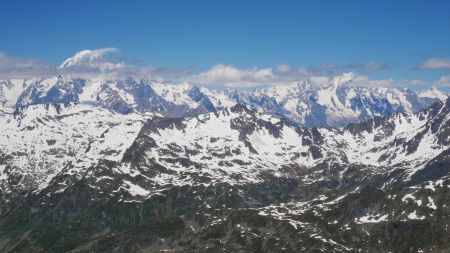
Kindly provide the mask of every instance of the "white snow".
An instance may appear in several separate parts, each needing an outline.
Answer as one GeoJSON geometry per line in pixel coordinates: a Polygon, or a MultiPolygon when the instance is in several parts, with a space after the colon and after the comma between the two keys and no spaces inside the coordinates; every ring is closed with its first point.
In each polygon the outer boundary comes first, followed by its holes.
{"type": "Polygon", "coordinates": [[[432,197],[428,196],[428,203],[427,207],[432,208],[430,209],[435,209],[436,211],[437,207],[438,206],[436,206],[432,197]]]}
{"type": "Polygon", "coordinates": [[[387,221],[388,215],[389,214],[382,215],[378,214],[376,215],[368,214],[370,215],[363,216],[356,219],[355,221],[357,224],[370,223],[378,223],[380,222],[387,221]]]}
{"type": "Polygon", "coordinates": [[[36,81],[36,79],[27,80],[21,79],[10,79],[12,80],[8,80],[0,81],[0,105],[3,101],[5,107],[15,107],[16,104],[19,98],[22,93],[32,82],[36,81]]]}
{"type": "MultiPolygon", "coordinates": [[[[50,179],[60,171],[70,162],[74,165],[73,171],[78,171],[97,163],[99,159],[106,159],[116,161],[121,159],[125,149],[129,147],[136,137],[142,125],[142,116],[133,114],[127,115],[116,114],[109,111],[80,104],[62,108],[62,112],[58,114],[54,106],[49,106],[47,111],[44,105],[37,105],[31,106],[24,110],[20,116],[15,118],[13,114],[7,114],[0,118],[0,150],[8,154],[13,154],[13,163],[22,173],[31,175],[35,181],[37,189],[42,189],[48,184],[50,179]]],[[[5,165],[1,165],[0,170],[0,175],[4,176],[5,165]]]]}
{"type": "Polygon", "coordinates": [[[93,80],[88,80],[83,88],[82,92],[79,96],[79,99],[81,103],[89,103],[87,104],[96,103],[97,101],[97,96],[100,91],[99,90],[101,86],[102,82],[101,80],[91,79],[93,80]]]}
{"type": "Polygon", "coordinates": [[[123,182],[127,185],[126,189],[127,189],[129,193],[135,196],[148,196],[151,192],[148,191],[138,185],[131,183],[130,181],[124,180],[123,182]]]}
{"type": "Polygon", "coordinates": [[[448,97],[448,96],[440,91],[434,86],[431,87],[431,88],[424,91],[418,93],[418,96],[422,98],[437,98],[442,101],[445,101],[448,97]]]}
{"type": "Polygon", "coordinates": [[[411,213],[409,213],[407,217],[409,218],[407,219],[418,220],[422,220],[426,218],[425,216],[419,216],[416,214],[416,210],[411,213]]]}

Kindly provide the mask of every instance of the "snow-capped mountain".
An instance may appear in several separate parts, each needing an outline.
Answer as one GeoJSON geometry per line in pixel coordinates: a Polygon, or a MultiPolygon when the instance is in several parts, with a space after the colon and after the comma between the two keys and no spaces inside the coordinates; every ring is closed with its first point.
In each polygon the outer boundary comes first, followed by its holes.
{"type": "Polygon", "coordinates": [[[155,252],[175,249],[181,252],[254,251],[300,251],[313,252],[319,248],[330,252],[383,251],[401,252],[406,251],[442,252],[448,249],[450,213],[450,156],[450,100],[415,113],[398,112],[388,117],[377,117],[362,123],[353,123],[344,128],[307,128],[287,119],[263,112],[248,105],[240,104],[192,117],[175,118],[152,114],[133,113],[122,114],[91,105],[69,104],[62,106],[33,105],[12,111],[1,111],[0,177],[2,205],[0,223],[0,248],[7,251],[79,251],[88,250],[98,252],[140,250],[155,252]],[[434,235],[433,239],[420,237],[425,229],[434,235]]]}
{"type": "MultiPolygon", "coordinates": [[[[111,80],[98,76],[94,78],[73,78],[68,75],[62,75],[46,78],[35,78],[27,80],[6,80],[0,81],[0,105],[11,108],[20,108],[29,105],[59,103],[78,103],[99,106],[122,114],[154,112],[171,117],[197,116],[204,113],[211,112],[238,104],[247,104],[264,112],[283,117],[308,127],[344,127],[350,123],[359,122],[379,116],[387,116],[396,112],[415,112],[428,107],[438,101],[445,101],[447,96],[434,87],[426,91],[416,92],[403,88],[372,88],[352,87],[353,82],[359,77],[355,74],[349,73],[330,78],[328,83],[321,85],[316,85],[308,80],[294,83],[290,85],[280,85],[257,89],[252,91],[236,90],[217,90],[204,87],[197,87],[188,83],[174,84],[167,81],[129,78],[115,78],[111,80]]],[[[84,50],[67,59],[58,68],[62,70],[75,71],[82,69],[98,70],[112,74],[125,67],[122,62],[114,63],[105,58],[106,54],[118,51],[114,48],[106,48],[97,50],[84,50]]]]}
{"type": "Polygon", "coordinates": [[[402,88],[360,88],[350,86],[354,75],[347,74],[330,79],[329,85],[316,86],[307,81],[283,86],[275,86],[252,91],[230,90],[215,90],[204,87],[198,87],[185,83],[176,85],[165,81],[127,78],[123,80],[78,79],[67,76],[61,76],[29,80],[8,80],[0,82],[0,102],[5,106],[20,108],[27,105],[55,103],[78,103],[96,105],[122,114],[135,113],[156,112],[166,116],[175,117],[193,116],[208,112],[212,112],[236,104],[247,104],[265,112],[287,118],[308,127],[343,127],[350,123],[359,122],[378,116],[387,116],[396,112],[415,112],[428,107],[438,101],[444,101],[448,96],[434,88],[418,93],[402,88]]]}
{"type": "Polygon", "coordinates": [[[415,112],[428,107],[432,104],[438,101],[445,101],[447,96],[436,89],[421,93],[417,93],[405,88],[387,88],[377,87],[371,88],[351,87],[355,74],[345,74],[331,79],[329,84],[320,86],[314,85],[308,81],[286,86],[275,86],[248,93],[236,91],[232,92],[232,97],[236,100],[242,103],[246,103],[269,112],[284,115],[303,125],[311,127],[318,126],[323,127],[327,126],[338,127],[343,127],[350,123],[357,122],[361,122],[377,116],[386,116],[396,112],[415,112]]]}
{"type": "Polygon", "coordinates": [[[34,80],[13,79],[11,80],[4,80],[0,81],[0,105],[6,107],[10,108],[14,108],[20,96],[23,92],[34,80]]]}
{"type": "MultiPolygon", "coordinates": [[[[449,252],[450,199],[450,99],[435,88],[419,92],[401,88],[374,88],[352,87],[355,74],[344,74],[330,79],[326,84],[316,85],[309,81],[280,86],[272,86],[251,91],[197,87],[188,83],[174,84],[166,81],[130,78],[76,78],[66,75],[44,78],[0,81],[0,252],[352,252],[449,252]]],[[[98,69],[109,73],[122,68],[121,63],[114,64],[104,60],[104,54],[116,49],[84,51],[65,61],[59,68],[75,72],[80,69],[98,69]]]]}
{"type": "Polygon", "coordinates": [[[118,62],[120,63],[113,63],[104,59],[104,55],[108,53],[118,51],[114,48],[103,48],[105,49],[89,50],[84,50],[76,53],[74,56],[67,59],[57,68],[62,69],[97,69],[101,71],[109,71],[123,68],[125,64],[118,62]]]}
{"type": "Polygon", "coordinates": [[[218,90],[195,86],[187,83],[173,84],[167,81],[116,77],[110,80],[103,78],[125,67],[121,62],[114,63],[104,57],[109,53],[117,52],[114,47],[95,50],[84,50],[67,59],[59,66],[60,70],[74,71],[81,70],[101,71],[109,74],[92,78],[73,78],[68,75],[63,75],[47,78],[36,78],[28,80],[0,80],[0,105],[11,108],[20,108],[29,105],[59,103],[78,103],[99,106],[122,114],[154,112],[171,117],[194,116],[239,104],[247,104],[264,112],[283,117],[308,127],[344,127],[350,123],[359,122],[379,116],[387,116],[396,112],[415,112],[428,107],[439,101],[445,101],[448,96],[434,88],[424,91],[416,92],[403,88],[364,88],[351,86],[358,76],[352,73],[344,74],[329,79],[328,84],[316,85],[307,80],[287,85],[272,86],[251,91],[235,90],[218,90]]]}
{"type": "Polygon", "coordinates": [[[447,98],[449,96],[440,91],[434,86],[432,86],[432,87],[426,90],[421,91],[417,93],[417,94],[420,99],[425,105],[429,104],[430,105],[436,102],[436,98],[442,101],[445,101],[447,98]]]}

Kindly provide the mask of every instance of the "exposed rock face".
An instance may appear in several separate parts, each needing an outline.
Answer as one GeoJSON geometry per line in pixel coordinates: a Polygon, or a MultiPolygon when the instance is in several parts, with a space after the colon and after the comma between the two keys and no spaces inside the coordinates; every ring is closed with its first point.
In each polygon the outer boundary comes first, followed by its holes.
{"type": "MultiPolygon", "coordinates": [[[[345,128],[308,128],[288,119],[263,112],[243,103],[209,113],[181,118],[172,118],[154,114],[130,113],[122,114],[85,104],[34,105],[22,107],[14,112],[0,110],[0,250],[7,252],[156,252],[170,250],[181,252],[443,252],[449,251],[450,195],[450,117],[450,102],[444,102],[416,113],[399,112],[387,117],[377,117],[362,123],[351,124],[345,128]]],[[[189,94],[208,108],[208,101],[201,91],[195,89],[189,94]]],[[[152,91],[141,91],[136,93],[148,98],[156,96],[152,91]]]]}

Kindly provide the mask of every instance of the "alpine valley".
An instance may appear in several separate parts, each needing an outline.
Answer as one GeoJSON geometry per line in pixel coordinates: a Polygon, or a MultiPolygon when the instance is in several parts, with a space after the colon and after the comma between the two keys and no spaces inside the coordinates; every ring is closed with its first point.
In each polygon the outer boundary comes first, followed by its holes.
{"type": "MultiPolygon", "coordinates": [[[[0,252],[387,252],[450,252],[450,102],[445,94],[434,88],[420,92],[402,88],[365,88],[352,86],[353,74],[342,74],[330,79],[327,84],[318,86],[306,81],[280,86],[271,86],[250,91],[197,87],[187,83],[175,84],[160,80],[128,78],[110,80],[102,78],[82,79],[64,75],[42,78],[0,80],[0,252]]],[[[62,63],[61,68],[69,68],[85,60],[88,51],[62,63]]],[[[108,65],[93,67],[114,68],[118,66],[108,65]]]]}

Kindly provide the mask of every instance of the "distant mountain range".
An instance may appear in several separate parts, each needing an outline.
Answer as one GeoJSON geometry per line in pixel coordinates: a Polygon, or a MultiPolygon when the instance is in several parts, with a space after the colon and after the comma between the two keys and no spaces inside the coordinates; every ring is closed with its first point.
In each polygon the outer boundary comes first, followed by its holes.
{"type": "Polygon", "coordinates": [[[305,126],[312,127],[344,127],[350,123],[359,122],[378,116],[387,116],[396,112],[415,112],[428,107],[438,101],[446,101],[447,95],[434,88],[420,92],[415,92],[405,88],[363,88],[351,86],[353,74],[345,74],[331,79],[328,84],[320,86],[313,85],[307,81],[300,82],[290,85],[261,88],[253,91],[231,90],[217,90],[194,86],[186,83],[176,85],[163,81],[127,78],[123,80],[78,79],[65,76],[25,80],[8,80],[0,81],[0,103],[5,107],[20,108],[28,105],[60,103],[77,103],[93,105],[123,114],[152,112],[171,117],[181,117],[192,116],[215,111],[238,104],[246,104],[270,114],[281,116],[305,126]]]}

